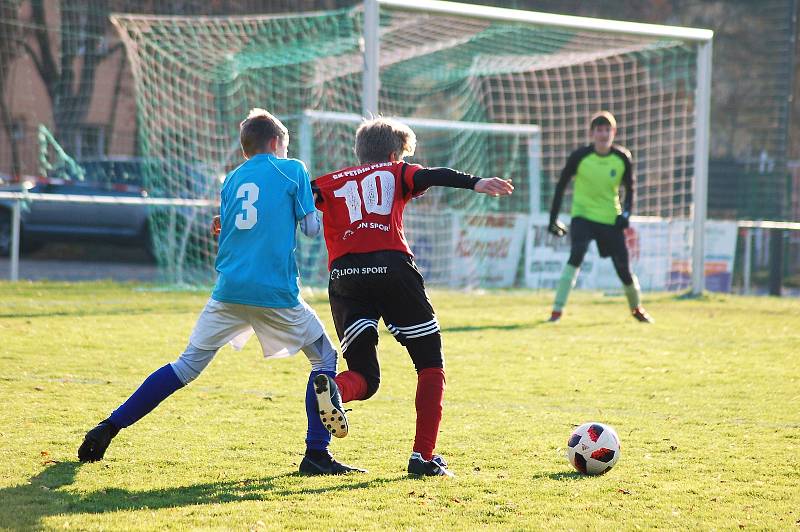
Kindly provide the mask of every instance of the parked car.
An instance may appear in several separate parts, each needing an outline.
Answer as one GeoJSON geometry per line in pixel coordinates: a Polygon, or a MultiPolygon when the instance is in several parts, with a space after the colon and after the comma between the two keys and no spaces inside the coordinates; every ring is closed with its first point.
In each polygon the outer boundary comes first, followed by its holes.
{"type": "MultiPolygon", "coordinates": [[[[210,198],[219,193],[219,182],[211,172],[200,166],[136,158],[106,158],[80,161],[83,174],[82,179],[73,168],[64,167],[56,168],[46,176],[23,182],[23,187],[32,193],[89,195],[93,196],[210,198]],[[151,176],[162,169],[178,170],[187,180],[171,189],[149,186],[145,182],[148,169],[151,176]]],[[[21,211],[21,251],[31,251],[45,242],[84,241],[109,242],[152,249],[148,221],[152,210],[146,205],[135,205],[69,202],[29,201],[21,211]]],[[[11,242],[11,217],[12,201],[0,199],[0,255],[9,255],[11,242]]],[[[20,190],[19,184],[0,186],[0,190],[20,190]]],[[[150,182],[160,182],[158,178],[150,182]]],[[[179,214],[186,210],[181,208],[179,214]]]]}

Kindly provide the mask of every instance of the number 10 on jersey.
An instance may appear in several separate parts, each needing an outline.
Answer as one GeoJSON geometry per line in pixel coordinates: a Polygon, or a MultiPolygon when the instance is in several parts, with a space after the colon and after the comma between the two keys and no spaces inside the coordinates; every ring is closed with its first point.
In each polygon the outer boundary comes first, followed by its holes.
{"type": "Polygon", "coordinates": [[[368,213],[387,215],[391,213],[394,198],[395,180],[393,173],[386,171],[376,171],[366,176],[358,182],[354,181],[349,181],[334,191],[334,196],[344,199],[348,210],[351,224],[364,218],[362,208],[368,213]],[[380,192],[378,186],[378,181],[380,181],[380,192]],[[359,193],[359,184],[361,189],[359,193]]]}

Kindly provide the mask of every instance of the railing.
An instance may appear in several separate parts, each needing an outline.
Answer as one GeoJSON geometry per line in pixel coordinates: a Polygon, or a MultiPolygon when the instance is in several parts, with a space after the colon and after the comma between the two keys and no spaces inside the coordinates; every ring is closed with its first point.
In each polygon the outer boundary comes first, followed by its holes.
{"type": "Polygon", "coordinates": [[[10,260],[10,270],[9,279],[16,282],[19,278],[19,261],[21,210],[22,203],[28,201],[34,201],[122,205],[163,206],[172,207],[213,207],[219,205],[219,201],[213,200],[162,198],[150,198],[123,196],[106,196],[59,194],[51,194],[20,192],[0,192],[0,200],[12,200],[11,245],[9,256],[10,260]]]}
{"type": "MultiPolygon", "coordinates": [[[[214,207],[219,205],[219,201],[215,200],[164,198],[145,198],[125,196],[105,196],[62,194],[50,194],[19,192],[0,192],[0,200],[12,200],[12,206],[10,264],[10,270],[9,279],[16,282],[19,278],[19,265],[21,210],[22,203],[29,201],[62,202],[97,204],[154,206],[181,207],[214,207]]],[[[752,256],[753,246],[752,229],[766,229],[780,231],[800,231],[800,223],[794,222],[760,221],[742,220],[737,222],[738,227],[744,230],[743,283],[742,292],[746,294],[752,293],[752,256]]],[[[773,268],[780,268],[781,264],[774,264],[773,268]]]]}
{"type": "Polygon", "coordinates": [[[741,220],[737,222],[738,227],[744,230],[743,284],[742,293],[751,294],[752,264],[753,234],[752,229],[766,229],[780,231],[781,236],[777,239],[771,260],[770,285],[770,294],[779,296],[781,291],[782,267],[783,232],[789,230],[800,230],[800,223],[796,222],[758,221],[741,220]]]}

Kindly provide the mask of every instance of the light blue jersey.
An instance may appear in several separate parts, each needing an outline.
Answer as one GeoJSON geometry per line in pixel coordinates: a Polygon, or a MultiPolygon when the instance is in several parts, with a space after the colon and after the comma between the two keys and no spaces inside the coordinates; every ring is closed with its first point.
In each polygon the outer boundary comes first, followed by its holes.
{"type": "Polygon", "coordinates": [[[221,229],[216,266],[218,277],[211,297],[217,301],[275,308],[290,308],[299,304],[298,273],[295,256],[297,222],[315,209],[308,171],[300,160],[279,158],[272,154],[257,154],[226,176],[221,193],[221,229]]]}

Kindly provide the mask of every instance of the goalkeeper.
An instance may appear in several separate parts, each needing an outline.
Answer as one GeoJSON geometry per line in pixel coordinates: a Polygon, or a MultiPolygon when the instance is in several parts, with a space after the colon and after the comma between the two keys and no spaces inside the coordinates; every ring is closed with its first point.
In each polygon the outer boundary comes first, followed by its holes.
{"type": "Polygon", "coordinates": [[[550,212],[549,231],[560,238],[567,234],[567,227],[557,219],[564,192],[570,180],[575,177],[570,227],[571,243],[570,255],[557,286],[554,304],[549,321],[554,322],[560,320],[570,292],[577,279],[580,267],[591,241],[595,239],[601,257],[611,257],[616,272],[623,284],[624,291],[633,317],[640,322],[650,323],[654,321],[641,305],[640,287],[636,276],[631,272],[624,230],[629,227],[629,220],[632,208],[634,175],[630,151],[613,143],[617,129],[615,117],[605,110],[593,115],[590,124],[591,144],[580,148],[571,153],[558,181],[550,212]],[[625,187],[624,206],[620,206],[619,189],[621,183],[625,187]]]}

